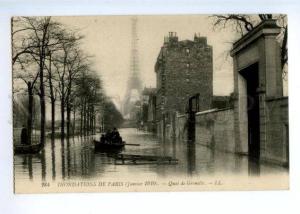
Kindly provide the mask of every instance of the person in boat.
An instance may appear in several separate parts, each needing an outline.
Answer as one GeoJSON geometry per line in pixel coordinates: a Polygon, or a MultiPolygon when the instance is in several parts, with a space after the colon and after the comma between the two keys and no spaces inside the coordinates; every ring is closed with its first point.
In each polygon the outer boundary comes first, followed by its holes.
{"type": "Polygon", "coordinates": [[[109,129],[108,129],[105,135],[105,142],[107,143],[111,143],[112,141],[112,131],[109,129]]]}
{"type": "Polygon", "coordinates": [[[112,132],[112,142],[117,143],[122,143],[122,139],[119,132],[118,132],[117,128],[114,128],[112,132]]]}
{"type": "Polygon", "coordinates": [[[103,133],[100,138],[100,143],[105,143],[105,135],[103,133]]]}
{"type": "Polygon", "coordinates": [[[28,145],[28,133],[27,129],[23,124],[21,132],[21,144],[26,145],[28,145]]]}

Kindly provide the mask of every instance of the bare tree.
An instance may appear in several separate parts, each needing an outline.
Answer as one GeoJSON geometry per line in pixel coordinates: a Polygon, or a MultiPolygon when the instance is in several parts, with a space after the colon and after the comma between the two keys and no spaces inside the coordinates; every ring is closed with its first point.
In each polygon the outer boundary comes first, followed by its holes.
{"type": "Polygon", "coordinates": [[[277,21],[277,23],[280,28],[281,26],[281,33],[279,38],[281,46],[281,66],[283,74],[283,77],[287,71],[283,68],[287,65],[288,61],[288,57],[287,38],[288,31],[287,19],[286,15],[259,14],[257,15],[234,14],[229,14],[227,15],[213,15],[212,17],[214,20],[214,27],[225,28],[229,25],[229,26],[233,27],[236,32],[240,33],[241,36],[248,32],[253,30],[258,24],[265,20],[272,19],[278,20],[277,21]]]}
{"type": "Polygon", "coordinates": [[[85,64],[86,57],[84,57],[83,53],[79,50],[75,48],[70,56],[70,58],[67,65],[68,69],[67,82],[68,80],[67,89],[66,100],[67,120],[67,137],[71,136],[70,135],[71,117],[71,113],[73,107],[74,109],[74,84],[74,80],[78,77],[80,72],[85,70],[88,68],[88,64],[85,64]]]}
{"type": "Polygon", "coordinates": [[[85,135],[95,133],[96,123],[96,113],[100,111],[101,106],[103,103],[103,99],[104,95],[102,89],[102,85],[101,80],[88,66],[84,71],[80,72],[80,76],[76,80],[75,85],[76,83],[76,90],[75,90],[77,102],[75,101],[78,106],[80,117],[80,134],[85,135]]]}
{"type": "Polygon", "coordinates": [[[75,35],[74,33],[65,31],[63,37],[63,42],[64,41],[61,45],[61,50],[57,51],[52,60],[56,73],[58,80],[58,86],[57,90],[60,98],[61,116],[61,137],[64,138],[65,134],[65,112],[67,109],[67,133],[69,136],[70,120],[70,113],[71,109],[70,104],[70,94],[72,90],[72,82],[76,75],[80,67],[81,59],[80,52],[78,48],[78,41],[82,39],[82,36],[75,35]]]}
{"type": "Polygon", "coordinates": [[[65,91],[66,85],[66,61],[67,55],[63,50],[63,55],[59,55],[55,57],[57,57],[54,61],[53,59],[53,64],[55,68],[55,71],[57,75],[58,81],[58,86],[57,91],[59,95],[60,101],[61,122],[61,138],[64,138],[65,133],[64,130],[65,121],[64,123],[65,117],[65,103],[66,89],[65,91]]]}
{"type": "Polygon", "coordinates": [[[49,93],[48,94],[50,99],[51,105],[51,135],[53,139],[55,132],[55,104],[57,99],[58,89],[59,88],[58,83],[61,80],[65,80],[60,78],[58,70],[54,71],[53,71],[52,67],[53,63],[53,59],[52,56],[54,56],[54,61],[56,61],[56,66],[58,62],[59,63],[63,63],[56,58],[59,56],[59,53],[63,52],[67,45],[68,46],[72,46],[76,40],[80,39],[73,36],[69,36],[66,29],[64,28],[57,28],[56,31],[56,36],[59,42],[56,46],[49,47],[47,61],[48,59],[48,65],[45,66],[47,73],[46,79],[47,79],[49,89],[49,93]]]}
{"type": "Polygon", "coordinates": [[[52,53],[54,52],[49,51],[49,55],[48,64],[46,67],[47,72],[46,77],[48,85],[47,96],[49,97],[51,106],[51,138],[53,139],[55,135],[55,106],[57,98],[57,81],[57,76],[55,72],[53,72],[52,67],[52,53]]]}
{"type": "Polygon", "coordinates": [[[40,109],[41,113],[40,124],[41,133],[40,137],[40,141],[43,145],[45,141],[45,126],[46,118],[45,111],[46,113],[45,92],[45,80],[44,73],[46,58],[48,54],[48,50],[52,47],[57,46],[60,42],[59,36],[57,38],[57,33],[54,29],[60,25],[58,23],[51,21],[51,17],[43,17],[39,18],[35,17],[22,17],[18,19],[18,28],[17,26],[12,30],[13,40],[13,51],[12,62],[13,64],[23,55],[27,54],[31,56],[33,61],[37,63],[38,67],[39,87],[35,87],[40,99],[40,109]],[[16,33],[21,33],[17,36],[14,36],[18,34],[16,33]]]}
{"type": "Polygon", "coordinates": [[[59,23],[55,22],[49,17],[20,17],[12,19],[12,40],[13,44],[12,61],[15,79],[21,80],[25,83],[28,94],[28,126],[31,133],[32,121],[32,104],[34,95],[38,95],[40,102],[40,127],[41,133],[40,142],[45,143],[46,101],[48,96],[51,104],[51,132],[53,138],[55,131],[55,108],[58,97],[60,101],[61,122],[60,126],[61,130],[61,137],[64,138],[65,132],[65,121],[67,128],[67,136],[70,136],[72,126],[71,119],[71,113],[73,110],[73,135],[75,131],[75,125],[76,109],[80,112],[81,124],[85,134],[95,132],[96,122],[96,113],[98,112],[99,100],[103,97],[102,93],[101,80],[91,68],[89,57],[80,50],[80,41],[83,37],[77,33],[68,29],[59,23]]]}
{"type": "Polygon", "coordinates": [[[31,144],[32,143],[31,138],[32,135],[33,113],[34,92],[36,84],[37,81],[39,76],[39,72],[32,72],[30,71],[34,70],[34,66],[31,65],[29,60],[28,59],[23,57],[23,59],[19,58],[17,59],[18,63],[19,64],[13,67],[17,70],[13,73],[13,78],[16,79],[20,79],[25,83],[28,96],[27,115],[27,142],[31,144]]]}

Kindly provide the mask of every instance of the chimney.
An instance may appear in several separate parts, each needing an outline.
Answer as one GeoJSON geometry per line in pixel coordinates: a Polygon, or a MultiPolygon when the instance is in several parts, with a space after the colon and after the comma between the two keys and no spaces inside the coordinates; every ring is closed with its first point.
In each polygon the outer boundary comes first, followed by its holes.
{"type": "Polygon", "coordinates": [[[166,43],[167,45],[169,41],[169,37],[168,36],[164,36],[164,46],[166,43]]]}
{"type": "Polygon", "coordinates": [[[169,42],[172,44],[179,42],[178,41],[177,33],[175,32],[169,32],[169,42]]]}
{"type": "Polygon", "coordinates": [[[194,42],[199,43],[206,46],[207,44],[207,38],[206,37],[202,37],[201,38],[200,33],[195,33],[194,36],[194,42]]]}

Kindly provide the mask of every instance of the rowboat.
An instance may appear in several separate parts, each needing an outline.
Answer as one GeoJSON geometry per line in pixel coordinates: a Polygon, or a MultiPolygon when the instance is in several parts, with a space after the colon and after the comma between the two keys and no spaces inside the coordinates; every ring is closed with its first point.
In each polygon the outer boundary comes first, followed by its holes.
{"type": "Polygon", "coordinates": [[[108,151],[117,151],[123,149],[125,145],[125,141],[115,143],[103,142],[95,140],[94,139],[95,150],[108,151]]]}
{"type": "Polygon", "coordinates": [[[40,142],[39,144],[27,145],[14,145],[14,154],[32,154],[39,153],[43,147],[43,146],[40,142]]]}

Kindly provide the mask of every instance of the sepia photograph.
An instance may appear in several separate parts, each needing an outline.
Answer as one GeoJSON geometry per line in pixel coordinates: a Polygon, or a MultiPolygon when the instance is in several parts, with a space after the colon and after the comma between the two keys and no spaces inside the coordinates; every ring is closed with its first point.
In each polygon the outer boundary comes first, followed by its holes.
{"type": "Polygon", "coordinates": [[[187,14],[183,15],[116,15],[76,16],[13,16],[11,20],[12,112],[13,141],[11,145],[13,155],[14,193],[109,192],[160,192],[246,190],[289,190],[289,117],[288,64],[288,16],[284,14],[187,14]]]}

